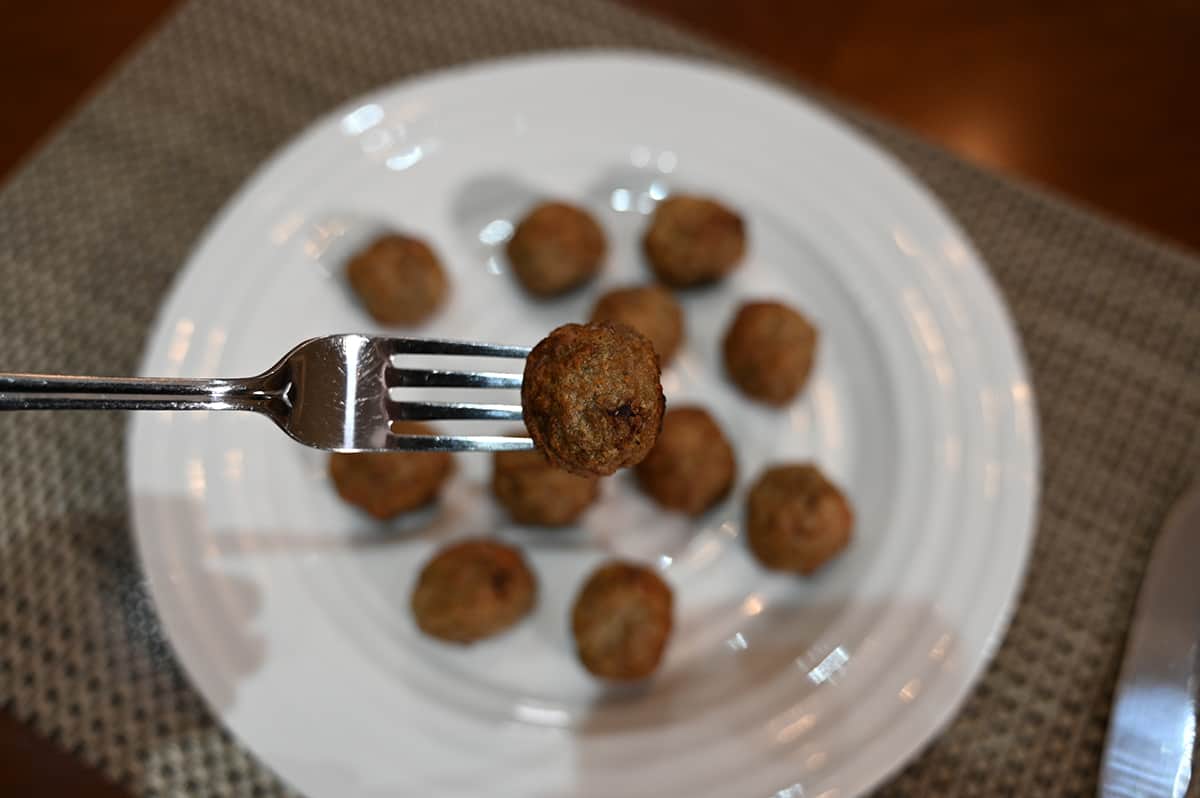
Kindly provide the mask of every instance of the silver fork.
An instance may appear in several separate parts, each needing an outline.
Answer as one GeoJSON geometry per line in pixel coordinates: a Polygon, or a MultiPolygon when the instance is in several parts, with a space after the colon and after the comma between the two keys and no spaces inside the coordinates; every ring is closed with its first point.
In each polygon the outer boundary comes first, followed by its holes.
{"type": "Polygon", "coordinates": [[[525,359],[530,348],[459,341],[377,337],[349,334],[309,339],[298,345],[269,370],[256,376],[239,379],[124,378],[0,373],[0,410],[246,410],[267,416],[296,441],[320,449],[344,452],[404,450],[423,451],[489,451],[533,449],[533,442],[528,437],[394,434],[390,428],[394,420],[485,419],[521,420],[521,405],[393,400],[391,387],[520,388],[522,374],[404,368],[392,365],[393,355],[450,355],[525,359]]]}

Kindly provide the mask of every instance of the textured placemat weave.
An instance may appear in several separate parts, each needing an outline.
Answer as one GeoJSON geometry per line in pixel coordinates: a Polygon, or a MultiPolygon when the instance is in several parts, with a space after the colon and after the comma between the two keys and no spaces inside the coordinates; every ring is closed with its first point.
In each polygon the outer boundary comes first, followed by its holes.
{"type": "MultiPolygon", "coordinates": [[[[988,175],[886,126],[851,113],[846,115],[922,177],[965,226],[992,267],[1016,317],[1032,364],[1044,437],[1045,474],[1040,529],[1023,598],[1007,640],[960,716],[923,756],[881,791],[883,795],[1086,795],[1093,792],[1112,688],[1135,594],[1157,527],[1200,463],[1200,261],[988,175]]],[[[152,316],[174,273],[208,220],[258,163],[316,116],[365,90],[437,67],[530,50],[587,46],[643,47],[736,61],[710,45],[615,6],[583,0],[392,2],[381,0],[202,0],[184,8],[0,191],[0,369],[122,374],[135,370],[152,316]]],[[[140,794],[273,795],[282,789],[274,777],[220,730],[183,678],[159,631],[131,546],[122,461],[124,419],[114,415],[0,415],[0,699],[8,709],[140,794]]]]}

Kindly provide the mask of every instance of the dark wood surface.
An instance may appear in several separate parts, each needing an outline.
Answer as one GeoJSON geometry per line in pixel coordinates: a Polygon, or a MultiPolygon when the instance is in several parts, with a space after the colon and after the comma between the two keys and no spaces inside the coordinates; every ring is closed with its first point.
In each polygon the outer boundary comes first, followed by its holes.
{"type": "MultiPolygon", "coordinates": [[[[838,3],[794,0],[623,0],[746,51],[820,89],[870,109],[982,165],[1039,184],[1141,229],[1200,249],[1200,4],[1191,0],[978,0],[842,0],[838,3]]],[[[0,132],[0,178],[11,172],[143,35],[176,4],[171,0],[40,0],[0,0],[0,95],[6,100],[0,132]]],[[[36,736],[6,709],[0,713],[0,795],[70,795],[82,798],[124,795],[55,745],[36,736]]]]}

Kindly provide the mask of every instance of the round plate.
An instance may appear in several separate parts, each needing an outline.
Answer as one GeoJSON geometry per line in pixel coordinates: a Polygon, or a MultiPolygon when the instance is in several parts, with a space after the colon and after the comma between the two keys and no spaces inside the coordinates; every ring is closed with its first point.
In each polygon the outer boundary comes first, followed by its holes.
{"type": "Polygon", "coordinates": [[[545,531],[514,527],[489,499],[487,455],[459,455],[459,471],[437,507],[393,524],[374,523],[338,499],[327,478],[325,454],[296,445],[264,419],[230,414],[140,414],[131,428],[129,475],[139,551],[162,621],[184,667],[217,716],[283,778],[310,796],[438,795],[443,796],[851,796],[868,789],[905,762],[950,718],[1002,636],[1027,556],[1037,488],[1037,442],[1029,383],[1011,323],[978,255],[932,198],[889,158],[793,94],[711,65],[627,53],[528,57],[449,71],[374,93],[318,122],[261,169],[214,223],[183,271],[150,338],[144,374],[233,377],[262,371],[302,338],[337,332],[380,332],[346,288],[340,273],[349,254],[385,228],[411,232],[431,242],[452,274],[454,297],[430,325],[406,333],[532,345],[557,324],[584,319],[601,289],[648,279],[638,241],[656,201],[675,190],[713,194],[744,214],[751,244],[743,266],[717,288],[680,295],[687,315],[687,345],[663,376],[669,402],[707,405],[736,444],[739,486],[730,499],[696,522],[654,509],[624,473],[605,480],[601,500],[575,529],[545,531]],[[541,582],[537,611],[511,632],[464,649],[424,638],[408,614],[408,595],[420,566],[445,540],[490,533],[523,546],[541,582]],[[574,658],[566,620],[578,583],[599,561],[614,555],[652,562],[676,590],[676,629],[660,672],[648,684],[616,690],[589,677],[574,658]],[[849,494],[858,512],[855,538],[842,556],[810,579],[767,573],[749,555],[742,539],[744,490],[768,462],[813,459],[849,494]],[[781,411],[747,401],[722,377],[718,343],[740,300],[775,296],[803,310],[821,329],[818,365],[803,397],[781,411]],[[529,205],[550,196],[589,207],[606,229],[611,247],[604,275],[587,289],[555,302],[532,302],[508,275],[502,244],[529,205]]]}

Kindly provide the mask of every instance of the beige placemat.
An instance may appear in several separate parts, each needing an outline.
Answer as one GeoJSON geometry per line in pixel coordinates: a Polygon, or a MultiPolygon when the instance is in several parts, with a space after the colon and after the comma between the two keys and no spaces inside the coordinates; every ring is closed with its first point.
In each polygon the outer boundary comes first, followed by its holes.
{"type": "MultiPolygon", "coordinates": [[[[1135,593],[1156,531],[1171,502],[1196,474],[1200,441],[1200,261],[980,171],[889,127],[849,112],[847,116],[926,181],[972,235],[1011,303],[1032,364],[1042,425],[1045,469],[1041,522],[1028,581],[1010,633],[983,681],[946,733],[880,793],[884,795],[1087,795],[1093,792],[1112,688],[1135,593]]],[[[471,60],[549,48],[642,47],[735,61],[703,41],[615,6],[588,0],[456,0],[417,2],[290,0],[202,0],[189,5],[152,38],[0,192],[0,369],[120,374],[133,372],[159,300],[203,227],[259,162],[314,118],[358,93],[427,70],[471,60]]],[[[279,783],[217,727],[181,674],[159,631],[131,546],[122,459],[124,419],[116,415],[0,415],[0,698],[9,709],[139,794],[275,795],[279,783]]]]}

